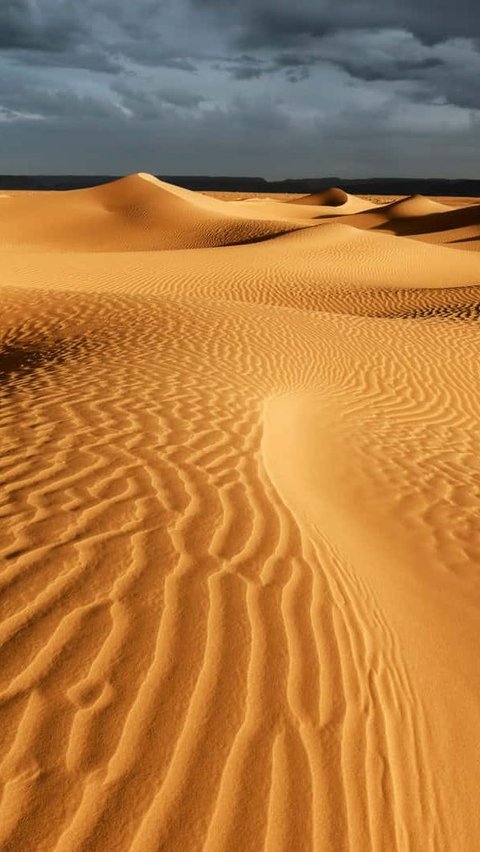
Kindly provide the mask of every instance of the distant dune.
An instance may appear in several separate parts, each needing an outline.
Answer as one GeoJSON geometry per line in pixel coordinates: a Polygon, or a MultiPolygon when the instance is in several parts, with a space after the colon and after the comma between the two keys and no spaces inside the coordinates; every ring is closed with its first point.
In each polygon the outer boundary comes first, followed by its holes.
{"type": "Polygon", "coordinates": [[[317,193],[307,195],[300,198],[293,199],[290,203],[295,204],[320,205],[326,205],[334,207],[345,205],[350,199],[348,193],[337,187],[332,187],[317,193]]]}
{"type": "Polygon", "coordinates": [[[480,248],[480,204],[471,204],[454,209],[449,205],[418,196],[402,199],[381,207],[344,220],[348,224],[361,229],[382,231],[438,244],[449,244],[460,249],[475,251],[480,248]]]}
{"type": "Polygon", "coordinates": [[[478,639],[480,616],[480,410],[478,322],[480,315],[480,203],[444,202],[416,195],[374,202],[333,185],[298,197],[214,198],[141,173],[81,190],[0,193],[1,314],[0,335],[1,512],[0,639],[0,849],[28,852],[143,852],[204,850],[208,852],[474,852],[480,836],[478,743],[480,694],[478,639]]]}

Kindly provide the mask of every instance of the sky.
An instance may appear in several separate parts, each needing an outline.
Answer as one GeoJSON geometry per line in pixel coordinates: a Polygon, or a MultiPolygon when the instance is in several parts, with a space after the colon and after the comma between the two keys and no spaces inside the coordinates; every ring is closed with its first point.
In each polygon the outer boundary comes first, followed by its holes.
{"type": "Polygon", "coordinates": [[[0,174],[121,174],[144,171],[165,175],[259,175],[270,179],[331,176],[356,177],[480,177],[480,0],[122,0],[0,0],[0,174]]]}

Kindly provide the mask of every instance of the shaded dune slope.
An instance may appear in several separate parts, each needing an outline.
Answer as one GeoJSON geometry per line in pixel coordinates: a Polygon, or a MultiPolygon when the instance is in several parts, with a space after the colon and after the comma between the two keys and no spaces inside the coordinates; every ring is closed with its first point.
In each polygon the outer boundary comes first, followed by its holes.
{"type": "Polygon", "coordinates": [[[425,289],[472,287],[480,283],[480,268],[477,256],[472,253],[424,243],[373,231],[363,231],[346,224],[342,221],[302,229],[247,245],[228,246],[221,250],[196,249],[193,264],[190,250],[124,253],[125,276],[118,276],[116,266],[111,268],[113,253],[79,254],[58,256],[54,265],[40,254],[9,253],[9,279],[12,285],[109,290],[244,301],[313,310],[322,309],[331,293],[337,292],[353,314],[377,299],[377,291],[412,290],[411,299],[429,300],[424,294],[425,289]],[[423,288],[416,286],[420,275],[423,288]],[[89,269],[86,277],[83,264],[89,269]]]}
{"type": "Polygon", "coordinates": [[[38,193],[13,196],[0,210],[0,240],[4,247],[40,248],[45,250],[124,251],[193,248],[253,241],[288,230],[289,226],[280,221],[260,221],[239,216],[222,202],[165,184],[148,175],[137,174],[93,189],[68,191],[63,193],[38,193]]]}
{"type": "Polygon", "coordinates": [[[319,216],[344,215],[369,208],[372,204],[350,197],[340,208],[326,200],[323,206],[312,204],[295,208],[290,203],[262,200],[253,205],[246,202],[226,202],[165,183],[147,174],[140,173],[98,187],[64,192],[15,193],[0,208],[0,246],[10,249],[20,245],[22,250],[43,249],[49,251],[141,251],[210,247],[252,242],[312,224],[319,216]]]}
{"type": "MultiPolygon", "coordinates": [[[[293,220],[263,218],[271,206],[216,201],[140,176],[79,193],[16,196],[1,202],[10,207],[8,250],[2,252],[0,348],[1,510],[0,541],[0,847],[5,850],[75,852],[190,850],[210,852],[392,852],[474,850],[480,831],[477,803],[480,684],[478,665],[480,526],[480,418],[478,360],[480,260],[477,254],[359,227],[356,214],[337,221],[293,220]],[[28,251],[21,251],[22,228],[33,234],[28,251]]],[[[417,200],[402,223],[450,215],[442,212],[419,214],[417,200]]]]}
{"type": "Polygon", "coordinates": [[[455,209],[417,196],[387,205],[378,210],[372,210],[347,218],[348,224],[361,229],[372,229],[433,243],[442,244],[449,244],[453,247],[461,249],[476,250],[480,247],[480,205],[475,204],[455,209]]]}
{"type": "Polygon", "coordinates": [[[422,217],[447,212],[452,212],[452,208],[446,205],[417,194],[401,199],[386,206],[384,213],[388,220],[422,217]]]}
{"type": "Polygon", "coordinates": [[[302,197],[293,199],[289,203],[293,205],[324,206],[329,206],[336,207],[345,205],[354,196],[350,196],[345,191],[337,187],[331,187],[321,192],[313,194],[306,195],[302,197]]]}

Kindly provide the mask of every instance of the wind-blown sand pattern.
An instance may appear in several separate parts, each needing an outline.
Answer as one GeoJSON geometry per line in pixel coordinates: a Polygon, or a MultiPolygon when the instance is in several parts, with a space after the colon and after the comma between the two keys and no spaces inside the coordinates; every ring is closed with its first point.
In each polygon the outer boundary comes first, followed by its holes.
{"type": "Polygon", "coordinates": [[[228,201],[188,192],[139,174],[101,188],[62,193],[7,193],[0,206],[1,288],[2,571],[0,575],[0,848],[4,850],[94,850],[250,852],[442,850],[473,852],[480,836],[479,791],[480,679],[478,648],[480,592],[480,409],[478,353],[480,206],[453,208],[419,197],[381,205],[335,191],[301,200],[228,201]]]}

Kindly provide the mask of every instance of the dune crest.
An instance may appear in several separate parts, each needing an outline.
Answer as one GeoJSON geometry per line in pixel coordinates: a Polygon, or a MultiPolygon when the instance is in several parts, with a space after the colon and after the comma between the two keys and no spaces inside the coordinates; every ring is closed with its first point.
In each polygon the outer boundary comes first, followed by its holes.
{"type": "Polygon", "coordinates": [[[432,200],[422,195],[416,194],[392,203],[384,209],[384,213],[389,220],[399,218],[428,216],[436,213],[451,212],[451,208],[444,204],[432,200]]]}
{"type": "Polygon", "coordinates": [[[14,193],[0,208],[1,295],[0,352],[1,505],[0,644],[0,849],[28,852],[150,852],[183,850],[294,852],[474,850],[480,835],[477,801],[480,682],[478,659],[480,528],[480,396],[477,360],[480,307],[480,257],[473,249],[480,238],[479,204],[450,209],[422,197],[378,205],[333,190],[295,200],[226,201],[191,192],[140,173],[93,189],[46,193],[14,193]]]}
{"type": "Polygon", "coordinates": [[[480,205],[472,204],[455,208],[418,196],[413,196],[377,208],[373,208],[348,217],[343,220],[353,227],[363,230],[376,230],[426,242],[447,245],[460,250],[478,251],[480,247],[480,205]]]}
{"type": "Polygon", "coordinates": [[[328,206],[337,207],[345,204],[354,196],[350,196],[345,191],[337,187],[330,187],[321,192],[304,196],[303,197],[294,199],[288,203],[304,205],[302,204],[321,206],[328,206]]]}
{"type": "Polygon", "coordinates": [[[9,249],[60,251],[143,251],[222,246],[253,241],[287,231],[297,224],[273,219],[259,221],[254,217],[243,216],[223,202],[166,183],[146,174],[136,174],[94,188],[61,192],[17,194],[5,210],[0,210],[0,246],[9,249]]]}

